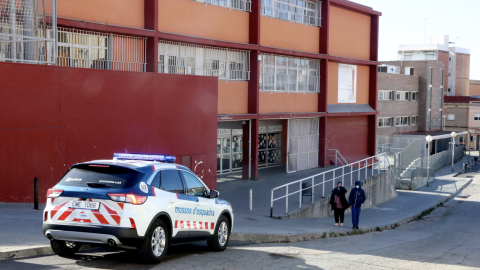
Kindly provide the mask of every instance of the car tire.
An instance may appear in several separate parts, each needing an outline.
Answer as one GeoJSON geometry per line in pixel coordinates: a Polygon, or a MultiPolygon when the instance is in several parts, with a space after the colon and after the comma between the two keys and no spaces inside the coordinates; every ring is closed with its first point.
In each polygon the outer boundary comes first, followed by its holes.
{"type": "Polygon", "coordinates": [[[207,243],[211,250],[219,252],[225,250],[228,245],[229,238],[230,234],[230,225],[228,220],[223,214],[219,219],[216,225],[213,239],[209,240],[207,243]]]}
{"type": "Polygon", "coordinates": [[[169,244],[169,232],[167,227],[165,223],[161,220],[155,220],[150,229],[146,232],[145,238],[141,244],[137,249],[137,253],[139,258],[141,262],[146,263],[157,263],[161,262],[167,251],[169,244]]]}
{"type": "Polygon", "coordinates": [[[77,242],[73,242],[57,240],[51,240],[50,242],[52,250],[59,256],[65,257],[74,255],[81,247],[83,245],[77,242]]]}

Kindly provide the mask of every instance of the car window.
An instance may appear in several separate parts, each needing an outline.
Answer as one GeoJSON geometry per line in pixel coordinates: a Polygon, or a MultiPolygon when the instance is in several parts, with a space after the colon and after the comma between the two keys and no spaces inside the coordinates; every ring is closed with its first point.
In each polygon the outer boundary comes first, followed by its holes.
{"type": "Polygon", "coordinates": [[[106,187],[119,188],[130,188],[140,180],[144,175],[144,173],[127,168],[115,166],[92,164],[79,164],[81,165],[76,165],[66,173],[66,174],[59,182],[60,185],[71,186],[86,187],[90,184],[94,184],[105,185],[106,187]]]}
{"type": "Polygon", "coordinates": [[[188,172],[183,171],[181,172],[184,178],[185,182],[187,186],[187,194],[189,195],[206,197],[207,195],[207,190],[205,187],[198,179],[188,172]]]}
{"type": "Polygon", "coordinates": [[[178,171],[176,170],[163,170],[162,169],[160,179],[161,177],[161,189],[162,189],[169,192],[178,193],[184,193],[184,189],[182,181],[178,171]]]}
{"type": "Polygon", "coordinates": [[[161,175],[160,171],[156,173],[151,183],[151,185],[157,188],[160,188],[160,175],[161,175]]]}

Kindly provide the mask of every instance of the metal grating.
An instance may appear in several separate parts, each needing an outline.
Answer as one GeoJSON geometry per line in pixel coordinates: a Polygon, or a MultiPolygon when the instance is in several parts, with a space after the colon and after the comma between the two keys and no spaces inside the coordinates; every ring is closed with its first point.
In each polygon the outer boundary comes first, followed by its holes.
{"type": "Polygon", "coordinates": [[[182,161],[181,161],[182,163],[181,164],[186,167],[190,169],[191,169],[191,156],[182,156],[182,161]]]}

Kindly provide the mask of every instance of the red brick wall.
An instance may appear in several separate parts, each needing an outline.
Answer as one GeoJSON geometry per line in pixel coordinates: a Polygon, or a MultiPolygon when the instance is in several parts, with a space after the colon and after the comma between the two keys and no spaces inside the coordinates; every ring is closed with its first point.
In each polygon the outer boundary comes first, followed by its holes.
{"type": "Polygon", "coordinates": [[[114,152],[160,153],[174,155],[181,160],[181,156],[192,156],[192,164],[199,163],[196,170],[209,187],[216,188],[216,144],[218,79],[209,77],[176,75],[68,68],[21,64],[1,63],[0,70],[3,78],[0,95],[0,202],[33,202],[33,177],[39,177],[40,185],[39,194],[41,201],[45,201],[46,190],[55,184],[72,164],[97,159],[111,159],[114,152]]]}
{"type": "Polygon", "coordinates": [[[438,59],[439,61],[444,63],[445,64],[444,73],[444,80],[443,91],[446,92],[447,92],[448,88],[448,79],[449,61],[449,52],[442,51],[438,51],[438,59]]]}
{"type": "Polygon", "coordinates": [[[340,151],[341,155],[345,157],[348,162],[354,162],[369,156],[368,141],[368,136],[369,132],[368,127],[368,116],[343,116],[339,117],[329,117],[328,121],[326,139],[327,137],[327,149],[336,149],[340,151]]]}
{"type": "Polygon", "coordinates": [[[480,95],[480,85],[478,84],[470,84],[469,87],[469,95],[471,96],[476,95],[480,95]]]}

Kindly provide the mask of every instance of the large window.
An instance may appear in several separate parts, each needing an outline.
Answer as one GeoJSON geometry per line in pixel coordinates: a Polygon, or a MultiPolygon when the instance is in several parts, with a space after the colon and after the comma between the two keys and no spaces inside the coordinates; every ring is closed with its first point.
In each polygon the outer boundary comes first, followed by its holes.
{"type": "Polygon", "coordinates": [[[261,56],[261,62],[260,91],[273,92],[299,92],[318,93],[320,92],[319,85],[320,78],[319,73],[320,60],[316,60],[301,58],[296,58],[265,54],[261,56]]]}
{"type": "Polygon", "coordinates": [[[396,99],[399,101],[408,101],[409,99],[410,93],[405,91],[397,91],[396,94],[396,99]]]}
{"type": "Polygon", "coordinates": [[[284,20],[300,23],[308,25],[319,26],[321,25],[321,2],[316,0],[315,1],[297,0],[261,0],[261,14],[265,16],[271,17],[284,20]]]}
{"type": "Polygon", "coordinates": [[[158,47],[159,52],[158,65],[159,74],[160,73],[195,75],[213,76],[217,77],[221,80],[249,80],[250,73],[249,62],[249,51],[236,50],[195,45],[164,41],[160,41],[158,47]]]}
{"type": "MultiPolygon", "coordinates": [[[[145,38],[141,38],[128,36],[122,36],[97,32],[63,28],[58,28],[58,50],[57,65],[62,66],[101,69],[106,69],[144,72],[146,67],[145,58],[145,38]]],[[[47,55],[53,54],[51,46],[48,50],[47,55]]]]}
{"type": "Polygon", "coordinates": [[[393,91],[379,90],[378,93],[378,99],[381,100],[393,100],[393,91]]]}
{"type": "Polygon", "coordinates": [[[243,11],[251,11],[251,0],[192,0],[194,1],[212,5],[224,7],[243,11]]]}
{"type": "Polygon", "coordinates": [[[379,128],[390,127],[392,126],[392,122],[393,122],[391,117],[379,117],[378,120],[378,126],[379,128]]]}
{"type": "Polygon", "coordinates": [[[396,117],[396,126],[400,126],[409,125],[409,117],[407,116],[402,116],[400,117],[396,117]]]}

